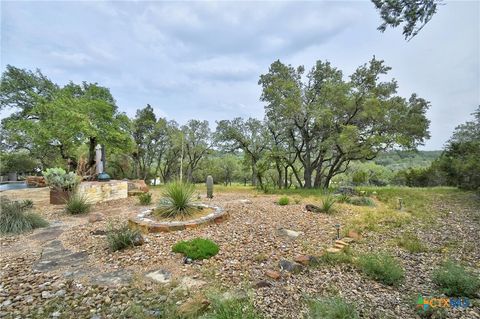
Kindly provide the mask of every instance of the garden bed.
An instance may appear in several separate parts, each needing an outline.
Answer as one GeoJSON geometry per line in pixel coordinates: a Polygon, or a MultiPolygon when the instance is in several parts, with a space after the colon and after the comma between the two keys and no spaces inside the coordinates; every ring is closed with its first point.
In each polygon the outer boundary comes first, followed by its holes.
{"type": "Polygon", "coordinates": [[[138,214],[136,217],[129,219],[129,226],[140,229],[142,232],[147,233],[168,232],[195,228],[203,224],[218,223],[222,222],[227,217],[227,213],[221,207],[202,204],[195,205],[201,207],[207,210],[205,215],[196,215],[198,216],[203,216],[187,220],[164,220],[166,221],[156,220],[152,215],[155,209],[153,208],[145,210],[138,214]],[[209,209],[212,212],[208,212],[209,209]]]}

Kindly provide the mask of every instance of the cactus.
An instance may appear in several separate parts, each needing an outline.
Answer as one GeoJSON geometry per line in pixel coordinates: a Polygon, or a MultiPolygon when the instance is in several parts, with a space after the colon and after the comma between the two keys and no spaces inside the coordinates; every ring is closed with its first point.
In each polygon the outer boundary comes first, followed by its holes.
{"type": "Polygon", "coordinates": [[[206,184],[207,190],[207,198],[213,198],[213,178],[210,174],[209,176],[207,176],[206,184]]]}

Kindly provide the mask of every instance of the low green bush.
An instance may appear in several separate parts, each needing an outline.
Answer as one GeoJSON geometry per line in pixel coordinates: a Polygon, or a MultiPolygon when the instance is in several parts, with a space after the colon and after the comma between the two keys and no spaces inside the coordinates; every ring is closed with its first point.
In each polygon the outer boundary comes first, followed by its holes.
{"type": "Polygon", "coordinates": [[[147,205],[151,204],[152,200],[152,194],[148,192],[147,193],[143,193],[138,196],[139,203],[142,205],[147,205]]]}
{"type": "Polygon", "coordinates": [[[0,234],[17,234],[37,228],[48,226],[48,222],[43,219],[39,214],[27,211],[32,207],[27,201],[11,201],[2,197],[0,200],[0,234]]]}
{"type": "Polygon", "coordinates": [[[462,297],[470,297],[474,298],[477,292],[480,288],[480,278],[471,272],[468,272],[463,266],[450,261],[444,263],[437,269],[433,273],[432,280],[447,296],[462,297]]]}
{"type": "Polygon", "coordinates": [[[350,199],[350,196],[346,194],[340,194],[336,195],[336,198],[335,198],[337,202],[342,203],[349,203],[350,199]]]}
{"type": "Polygon", "coordinates": [[[199,318],[202,319],[259,319],[263,318],[255,308],[252,302],[248,300],[238,300],[234,299],[230,300],[226,300],[221,298],[211,298],[211,311],[199,318]]]}
{"type": "Polygon", "coordinates": [[[375,206],[375,203],[372,199],[368,197],[363,196],[361,197],[353,197],[349,198],[348,203],[353,205],[360,206],[375,206]]]}
{"type": "Polygon", "coordinates": [[[109,228],[107,232],[107,240],[109,248],[112,252],[125,249],[126,248],[134,246],[138,242],[141,237],[141,235],[139,231],[135,229],[131,229],[127,224],[125,224],[118,227],[114,227],[113,225],[109,225],[109,228]]]}
{"type": "Polygon", "coordinates": [[[182,253],[186,257],[196,260],[207,259],[214,256],[218,253],[219,249],[218,245],[214,242],[210,240],[201,238],[196,238],[191,240],[185,241],[181,241],[177,243],[172,247],[172,251],[178,253],[182,253]]]}
{"type": "Polygon", "coordinates": [[[278,204],[282,206],[289,205],[290,201],[290,199],[288,197],[284,196],[285,197],[281,197],[278,201],[278,204]]]}
{"type": "Polygon", "coordinates": [[[75,194],[71,196],[67,200],[66,204],[65,209],[66,212],[72,215],[85,214],[89,212],[91,208],[91,204],[89,203],[87,198],[85,195],[75,194]]]}
{"type": "Polygon", "coordinates": [[[319,262],[322,263],[330,265],[342,264],[343,263],[348,264],[353,262],[353,258],[349,250],[345,251],[344,251],[336,253],[332,253],[326,252],[321,256],[319,258],[319,262]]]}
{"type": "Polygon", "coordinates": [[[398,246],[403,248],[412,253],[415,253],[424,252],[427,250],[425,246],[421,243],[420,239],[415,235],[410,233],[406,233],[397,239],[397,242],[398,246]]]}
{"type": "Polygon", "coordinates": [[[404,277],[404,270],[397,260],[390,256],[386,254],[382,253],[376,254],[364,254],[360,256],[358,260],[358,264],[360,268],[365,274],[369,276],[375,280],[383,283],[387,285],[395,285],[402,281],[404,277]]]}
{"type": "Polygon", "coordinates": [[[356,319],[360,317],[354,305],[345,301],[339,297],[330,297],[317,300],[311,301],[309,305],[309,318],[315,319],[319,318],[326,319],[356,319]]]}

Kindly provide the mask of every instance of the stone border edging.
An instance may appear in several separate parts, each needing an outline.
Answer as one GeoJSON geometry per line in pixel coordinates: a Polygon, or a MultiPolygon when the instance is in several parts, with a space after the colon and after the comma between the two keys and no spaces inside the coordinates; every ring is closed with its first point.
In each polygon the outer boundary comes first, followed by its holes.
{"type": "Polygon", "coordinates": [[[151,208],[143,211],[133,218],[130,218],[128,222],[131,227],[136,228],[145,233],[152,233],[176,231],[195,228],[204,224],[219,223],[224,221],[228,215],[224,209],[220,207],[203,204],[196,204],[196,206],[200,206],[206,208],[211,208],[215,210],[214,212],[202,217],[193,220],[165,222],[158,222],[148,218],[155,208],[151,208]]]}

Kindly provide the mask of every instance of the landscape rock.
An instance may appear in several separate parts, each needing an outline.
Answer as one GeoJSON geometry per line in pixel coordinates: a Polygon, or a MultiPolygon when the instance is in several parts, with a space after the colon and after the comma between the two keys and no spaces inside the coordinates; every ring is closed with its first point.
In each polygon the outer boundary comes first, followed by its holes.
{"type": "Polygon", "coordinates": [[[307,204],[305,207],[306,211],[317,213],[321,213],[322,211],[323,210],[319,207],[315,205],[311,204],[307,204]]]}
{"type": "Polygon", "coordinates": [[[279,263],[280,269],[291,273],[299,273],[305,268],[301,264],[283,259],[279,263]]]}
{"type": "Polygon", "coordinates": [[[283,228],[280,228],[276,230],[276,234],[279,236],[285,237],[293,240],[300,236],[304,232],[300,232],[283,228]]]}
{"type": "Polygon", "coordinates": [[[93,223],[105,220],[105,216],[103,214],[99,213],[93,213],[89,215],[88,219],[89,223],[93,223]]]}
{"type": "Polygon", "coordinates": [[[353,230],[349,230],[348,234],[348,238],[349,237],[355,240],[360,240],[362,238],[361,234],[360,234],[357,232],[353,230]]]}
{"type": "Polygon", "coordinates": [[[271,283],[265,280],[261,280],[257,282],[256,282],[254,286],[254,288],[258,289],[261,288],[271,287],[272,285],[271,283]]]}
{"type": "Polygon", "coordinates": [[[279,272],[272,270],[267,270],[265,274],[266,276],[271,278],[275,280],[276,280],[280,279],[281,275],[279,272]]]}
{"type": "Polygon", "coordinates": [[[149,188],[146,184],[144,180],[129,180],[128,183],[128,191],[129,193],[133,191],[141,191],[145,193],[149,192],[149,188]]]}
{"type": "Polygon", "coordinates": [[[171,281],[171,273],[168,271],[164,269],[160,269],[155,271],[147,273],[146,276],[146,277],[151,279],[155,281],[156,282],[163,284],[167,283],[171,281]]]}

